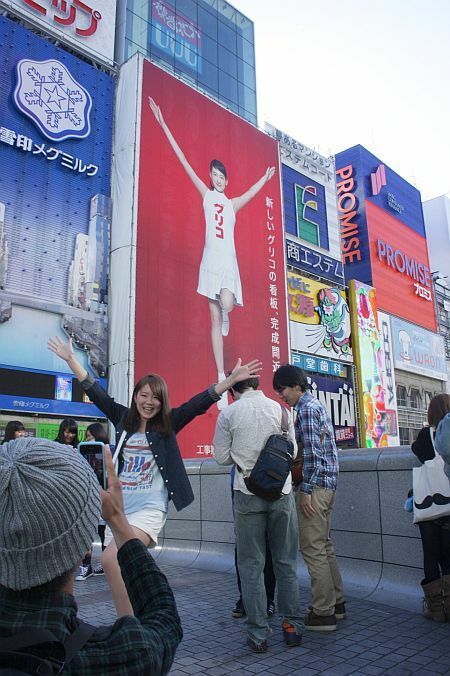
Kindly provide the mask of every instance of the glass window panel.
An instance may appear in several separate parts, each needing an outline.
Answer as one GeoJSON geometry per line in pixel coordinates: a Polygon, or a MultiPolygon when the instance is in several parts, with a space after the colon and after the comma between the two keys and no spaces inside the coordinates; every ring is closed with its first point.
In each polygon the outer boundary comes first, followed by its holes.
{"type": "Polygon", "coordinates": [[[202,58],[206,60],[215,65],[218,65],[218,46],[217,41],[212,39],[205,34],[202,34],[201,41],[201,46],[202,58]]]}
{"type": "Polygon", "coordinates": [[[237,49],[237,38],[235,29],[231,28],[222,21],[219,20],[218,25],[218,42],[234,53],[236,53],[237,49]]]}
{"type": "Polygon", "coordinates": [[[241,59],[237,59],[238,69],[238,79],[251,89],[256,91],[256,86],[255,71],[253,67],[252,67],[241,59]]]}
{"type": "Polygon", "coordinates": [[[249,42],[254,44],[254,23],[237,11],[235,20],[237,28],[239,34],[249,42]]]}
{"type": "Polygon", "coordinates": [[[218,93],[218,70],[216,66],[212,64],[205,60],[202,60],[202,72],[198,76],[198,83],[200,87],[203,87],[209,91],[212,91],[217,97],[218,93]]]}
{"type": "Polygon", "coordinates": [[[235,102],[231,101],[225,97],[219,97],[220,102],[228,108],[237,114],[239,109],[237,104],[235,102]]]}
{"type": "Polygon", "coordinates": [[[224,98],[228,100],[237,105],[238,103],[238,91],[237,80],[233,78],[223,71],[219,70],[219,98],[224,98]]]}
{"type": "Polygon", "coordinates": [[[176,12],[179,13],[185,17],[190,19],[196,23],[197,23],[197,2],[194,0],[176,0],[176,12]]]}
{"type": "Polygon", "coordinates": [[[198,24],[201,31],[217,41],[218,27],[218,21],[217,14],[214,16],[208,11],[199,6],[198,9],[198,24]]]}
{"type": "Polygon", "coordinates": [[[237,79],[237,59],[234,53],[219,45],[218,50],[218,62],[219,68],[231,76],[237,79]]]}
{"type": "Polygon", "coordinates": [[[237,53],[240,58],[242,58],[245,62],[254,67],[255,65],[255,60],[254,45],[250,43],[246,40],[242,39],[238,35],[237,46],[237,53]]]}
{"type": "Polygon", "coordinates": [[[241,83],[238,83],[238,99],[240,107],[243,108],[256,116],[256,93],[241,83]]]}

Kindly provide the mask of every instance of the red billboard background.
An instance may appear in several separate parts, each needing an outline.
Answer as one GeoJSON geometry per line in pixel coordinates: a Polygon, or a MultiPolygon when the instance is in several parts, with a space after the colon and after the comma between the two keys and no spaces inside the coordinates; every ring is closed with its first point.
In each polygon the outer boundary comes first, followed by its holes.
{"type": "Polygon", "coordinates": [[[378,248],[377,241],[381,240],[402,253],[429,268],[429,260],[426,239],[397,219],[367,199],[365,205],[368,231],[369,235],[372,275],[372,285],[377,289],[377,301],[379,309],[436,332],[436,321],[432,283],[430,288],[431,300],[426,299],[416,294],[414,285],[415,281],[412,277],[400,272],[392,266],[387,265],[385,256],[380,262],[378,255],[378,248]]]}
{"type": "MultiPolygon", "coordinates": [[[[196,292],[205,241],[205,217],[201,196],[176,155],[148,103],[150,95],[160,108],[166,123],[195,173],[209,187],[210,160],[219,159],[226,168],[228,183],[224,193],[230,198],[242,195],[264,175],[268,167],[275,167],[275,174],[237,214],[234,236],[244,304],[230,312],[230,333],[223,339],[225,370],[231,370],[240,356],[244,362],[257,357],[264,363],[260,386],[269,397],[273,394],[271,384],[274,366],[288,361],[285,279],[278,151],[276,141],[148,62],[144,60],[140,153],[137,246],[135,342],[135,380],[149,372],[160,373],[168,383],[171,405],[175,407],[217,380],[217,370],[211,343],[211,323],[208,299],[196,292]]],[[[192,422],[180,436],[180,447],[185,458],[209,456],[218,410],[215,404],[206,414],[192,422]]]]}

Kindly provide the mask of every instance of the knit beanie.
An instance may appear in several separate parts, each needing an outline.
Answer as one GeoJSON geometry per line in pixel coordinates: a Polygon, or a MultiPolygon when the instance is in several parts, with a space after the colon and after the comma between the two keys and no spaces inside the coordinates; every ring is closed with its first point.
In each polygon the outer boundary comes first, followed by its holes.
{"type": "Polygon", "coordinates": [[[13,590],[24,590],[47,583],[73,568],[91,547],[100,517],[101,503],[99,484],[94,472],[78,451],[68,446],[44,439],[30,438],[20,438],[0,445],[0,585],[13,590]]]}

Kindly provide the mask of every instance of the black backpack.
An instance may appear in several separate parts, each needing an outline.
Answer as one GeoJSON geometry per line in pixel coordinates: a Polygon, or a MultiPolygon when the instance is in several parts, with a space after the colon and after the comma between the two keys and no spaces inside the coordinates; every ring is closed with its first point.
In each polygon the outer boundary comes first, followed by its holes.
{"type": "Polygon", "coordinates": [[[93,634],[96,628],[79,620],[79,626],[63,643],[56,638],[52,632],[46,629],[35,629],[21,632],[0,640],[0,676],[27,676],[31,675],[42,676],[52,676],[62,673],[64,669],[73,659],[93,634]],[[43,658],[21,651],[25,648],[50,643],[58,643],[64,647],[65,659],[61,661],[49,657],[43,658]]]}
{"type": "MultiPolygon", "coordinates": [[[[243,479],[248,490],[255,495],[267,501],[274,501],[280,499],[282,495],[282,489],[291,470],[295,452],[293,443],[288,436],[288,411],[281,405],[282,414],[281,427],[281,434],[274,434],[270,436],[261,451],[257,461],[248,477],[243,479]]],[[[241,468],[236,468],[242,472],[241,468]]]]}

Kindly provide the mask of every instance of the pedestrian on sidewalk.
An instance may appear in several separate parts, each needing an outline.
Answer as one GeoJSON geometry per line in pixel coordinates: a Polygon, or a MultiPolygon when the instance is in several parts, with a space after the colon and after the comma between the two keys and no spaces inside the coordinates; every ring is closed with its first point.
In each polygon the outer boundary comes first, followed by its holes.
{"type": "MultiPolygon", "coordinates": [[[[157,538],[166,521],[169,500],[173,500],[176,509],[181,510],[195,500],[175,435],[197,416],[206,412],[222,395],[226,390],[237,382],[259,373],[261,365],[256,359],[243,366],[240,358],[230,375],[223,381],[210,387],[175,409],[170,407],[167,384],[162,377],[156,374],[147,375],[140,379],[135,386],[129,408],[116,402],[87,372],[74,355],[71,339],[66,343],[57,337],[48,341],[48,348],[65,361],[80,382],[81,386],[91,400],[105,415],[115,427],[118,471],[124,494],[125,512],[137,538],[148,547],[156,547],[157,538]]],[[[111,591],[118,616],[130,615],[133,611],[117,560],[117,548],[113,539],[111,530],[107,528],[105,538],[106,548],[102,556],[102,563],[111,591]]]]}
{"type": "MultiPolygon", "coordinates": [[[[278,587],[278,608],[282,618],[283,635],[286,645],[291,647],[300,645],[303,626],[299,609],[299,586],[296,574],[298,529],[290,473],[283,487],[281,497],[273,502],[254,495],[248,490],[244,480],[249,476],[266,442],[272,434],[281,434],[282,420],[282,407],[258,390],[259,378],[252,377],[231,385],[231,395],[236,401],[219,413],[214,438],[214,455],[217,462],[222,465],[236,464],[234,483],[234,511],[237,552],[237,564],[241,580],[243,604],[247,615],[247,646],[255,653],[267,652],[267,639],[272,632],[268,623],[266,594],[263,574],[266,557],[266,533],[272,557],[273,566],[278,587]]],[[[291,419],[289,425],[289,435],[294,444],[296,439],[291,419]]]]}
{"type": "Polygon", "coordinates": [[[273,387],[283,401],[295,409],[296,415],[295,427],[297,439],[302,450],[302,479],[297,490],[297,510],[298,516],[300,549],[307,566],[311,580],[312,604],[305,618],[305,630],[322,631],[336,631],[338,620],[346,617],[343,584],[330,535],[332,513],[334,505],[339,470],[338,457],[332,422],[324,406],[307,391],[309,387],[306,375],[302,369],[292,365],[285,365],[278,368],[273,377],[273,387]]]}
{"type": "MultiPolygon", "coordinates": [[[[450,515],[418,522],[422,542],[424,565],[424,577],[421,584],[424,595],[424,607],[423,614],[426,618],[439,622],[450,621],[450,515]]],[[[428,409],[428,425],[420,431],[416,440],[412,445],[412,451],[422,464],[436,457],[435,446],[439,453],[446,446],[450,447],[450,442],[444,431],[445,426],[441,423],[450,412],[450,396],[444,392],[431,399],[428,409]],[[435,431],[439,427],[440,434],[436,436],[436,441],[434,442],[435,431]]],[[[449,428],[446,434],[450,434],[449,428]]]]}
{"type": "Polygon", "coordinates": [[[0,647],[2,667],[14,667],[24,673],[51,673],[35,666],[38,657],[68,676],[98,676],[102,675],[131,676],[163,675],[169,673],[182,633],[181,624],[172,590],[143,543],[139,541],[125,516],[120,482],[116,475],[109,450],[105,450],[109,490],[102,491],[93,470],[81,455],[56,442],[37,438],[22,438],[0,446],[0,606],[0,647]],[[96,532],[100,510],[112,531],[117,551],[118,564],[127,587],[135,617],[124,618],[109,626],[91,627],[79,621],[73,591],[75,571],[96,532]],[[20,634],[23,642],[20,651],[27,656],[22,658],[12,651],[20,634]],[[39,638],[35,632],[52,632],[39,638]]]}

